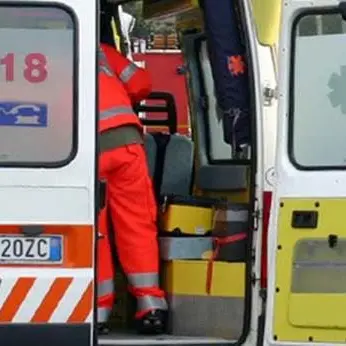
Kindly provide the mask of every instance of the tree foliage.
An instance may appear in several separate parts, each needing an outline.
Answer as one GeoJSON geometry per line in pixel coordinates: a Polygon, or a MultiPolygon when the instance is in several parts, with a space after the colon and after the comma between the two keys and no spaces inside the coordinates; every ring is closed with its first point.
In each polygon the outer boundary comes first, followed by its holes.
{"type": "Polygon", "coordinates": [[[175,18],[173,17],[161,20],[144,20],[142,14],[142,1],[133,1],[123,5],[123,10],[136,18],[136,24],[131,34],[132,37],[143,38],[147,37],[151,34],[170,34],[175,32],[175,18]]]}

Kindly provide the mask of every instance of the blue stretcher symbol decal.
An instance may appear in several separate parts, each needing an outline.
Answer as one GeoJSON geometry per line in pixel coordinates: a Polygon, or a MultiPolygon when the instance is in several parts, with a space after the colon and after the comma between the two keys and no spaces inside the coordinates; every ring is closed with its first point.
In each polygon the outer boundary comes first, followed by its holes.
{"type": "Polygon", "coordinates": [[[29,127],[47,127],[47,114],[48,112],[46,104],[25,102],[20,102],[0,101],[0,126],[29,127]]]}

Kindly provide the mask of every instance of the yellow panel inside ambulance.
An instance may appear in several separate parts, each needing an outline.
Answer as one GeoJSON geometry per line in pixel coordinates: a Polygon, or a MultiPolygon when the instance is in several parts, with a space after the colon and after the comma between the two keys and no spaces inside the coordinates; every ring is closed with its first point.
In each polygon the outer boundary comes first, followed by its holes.
{"type": "Polygon", "coordinates": [[[277,45],[279,36],[282,1],[280,0],[252,0],[254,18],[257,30],[257,37],[260,44],[267,46],[272,46],[277,45]]]}
{"type": "MultiPolygon", "coordinates": [[[[246,246],[243,240],[240,244],[241,250],[234,244],[222,250],[223,260],[218,259],[213,263],[208,261],[214,250],[211,238],[207,233],[215,226],[214,222],[218,222],[223,230],[228,221],[232,232],[240,226],[246,233],[248,228],[248,219],[249,185],[240,190],[235,189],[220,191],[195,189],[192,194],[185,196],[185,200],[174,198],[166,203],[161,220],[161,227],[165,232],[165,236],[160,238],[162,273],[162,285],[167,293],[172,313],[170,317],[170,332],[174,335],[220,337],[235,340],[243,334],[244,313],[249,311],[246,306],[245,295],[246,287],[246,266],[245,262],[246,246]],[[227,210],[221,211],[222,216],[216,217],[215,213],[216,205],[220,202],[220,197],[230,201],[231,207],[227,210]],[[241,206],[233,209],[233,202],[242,202],[241,206]],[[170,236],[170,232],[176,231],[178,228],[181,233],[170,236]],[[226,252],[231,253],[231,259],[227,259],[226,252]],[[232,224],[233,215],[238,220],[232,224]]],[[[195,45],[194,37],[188,42],[184,40],[185,30],[196,28],[203,29],[202,15],[196,7],[197,1],[163,1],[165,8],[150,7],[154,2],[143,0],[143,17],[157,20],[163,15],[179,13],[176,25],[180,31],[181,45],[187,44],[183,49],[184,58],[188,68],[188,78],[191,82],[191,90],[195,90],[196,85],[202,76],[209,83],[207,87],[208,97],[214,98],[211,70],[204,40],[202,49],[197,53],[192,49],[195,45]],[[201,66],[201,70],[196,68],[197,63],[201,66]],[[200,15],[196,16],[188,15],[192,13],[200,15]]],[[[194,128],[200,116],[194,110],[198,99],[196,94],[192,91],[190,95],[190,115],[194,128]]],[[[179,165],[174,164],[182,159],[176,151],[172,157],[166,150],[166,161],[169,157],[176,158],[171,163],[172,170],[179,170],[179,165]]],[[[199,145],[199,136],[193,135],[195,159],[201,150],[206,150],[199,145]]],[[[115,323],[119,326],[127,312],[121,316],[117,315],[115,323]]],[[[178,143],[182,136],[171,135],[171,140],[178,143]]],[[[123,293],[118,291],[117,296],[124,301],[128,300],[123,293]]],[[[222,133],[213,133],[215,137],[222,137],[222,133]]],[[[199,169],[197,164],[195,170],[199,169]]]]}
{"type": "MultiPolygon", "coordinates": [[[[345,111],[343,106],[344,94],[343,78],[344,70],[343,65],[345,54],[343,43],[346,35],[345,22],[340,14],[323,9],[318,12],[303,13],[293,21],[291,73],[290,97],[295,98],[289,113],[291,122],[289,129],[291,143],[289,154],[294,168],[290,172],[290,186],[285,186],[288,195],[302,194],[302,198],[291,198],[281,197],[278,213],[275,285],[273,328],[273,339],[279,342],[309,342],[344,343],[346,339],[346,321],[345,317],[346,301],[346,238],[344,217],[346,204],[343,194],[329,187],[341,182],[334,176],[326,175],[322,168],[331,170],[335,167],[344,168],[345,156],[341,146],[335,144],[338,138],[344,140],[345,111]],[[294,184],[294,177],[297,182],[307,177],[302,170],[309,169],[313,181],[307,188],[301,187],[295,191],[290,190],[294,184]],[[333,141],[322,142],[329,134],[333,134],[333,141]],[[305,196],[318,196],[319,191],[326,197],[313,199],[305,196]]],[[[336,176],[343,177],[345,171],[339,170],[336,176]]],[[[285,177],[279,184],[285,184],[285,177]]]]}

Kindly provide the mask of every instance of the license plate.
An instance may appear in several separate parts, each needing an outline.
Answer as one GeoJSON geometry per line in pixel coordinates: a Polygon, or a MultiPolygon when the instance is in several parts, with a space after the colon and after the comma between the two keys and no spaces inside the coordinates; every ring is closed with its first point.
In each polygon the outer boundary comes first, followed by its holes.
{"type": "Polygon", "coordinates": [[[38,237],[14,236],[0,235],[0,263],[39,263],[43,264],[52,263],[54,264],[62,262],[62,255],[63,247],[62,236],[38,237]]]}

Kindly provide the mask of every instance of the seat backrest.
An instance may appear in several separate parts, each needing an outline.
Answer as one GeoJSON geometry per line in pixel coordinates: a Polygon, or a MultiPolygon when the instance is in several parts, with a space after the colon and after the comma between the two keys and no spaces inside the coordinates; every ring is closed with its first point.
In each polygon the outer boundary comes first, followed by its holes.
{"type": "Polygon", "coordinates": [[[186,136],[176,134],[171,136],[166,148],[165,158],[163,164],[163,173],[160,194],[163,195],[172,194],[186,196],[190,194],[191,190],[194,161],[194,143],[186,136]]]}
{"type": "Polygon", "coordinates": [[[145,146],[150,174],[154,182],[155,192],[158,199],[160,195],[169,194],[181,195],[185,196],[190,194],[192,177],[193,175],[194,151],[194,144],[188,137],[176,134],[153,133],[155,134],[145,134],[145,146]]]}
{"type": "Polygon", "coordinates": [[[153,92],[148,96],[147,100],[155,100],[164,101],[166,105],[156,105],[140,104],[135,107],[136,111],[167,113],[167,120],[146,119],[142,119],[143,125],[156,126],[167,126],[170,133],[150,133],[145,134],[145,145],[150,175],[153,179],[156,197],[159,202],[160,196],[164,194],[172,194],[185,196],[190,194],[194,162],[194,144],[188,137],[177,134],[177,113],[174,96],[165,92],[153,92]]]}
{"type": "Polygon", "coordinates": [[[156,164],[157,148],[157,146],[154,138],[151,134],[147,133],[144,136],[144,143],[147,159],[150,177],[153,178],[154,176],[156,164]]]}

